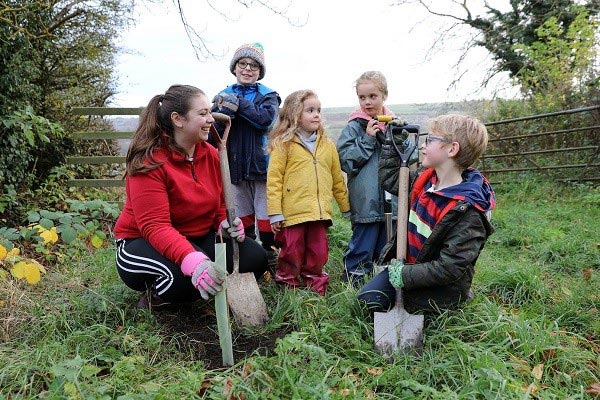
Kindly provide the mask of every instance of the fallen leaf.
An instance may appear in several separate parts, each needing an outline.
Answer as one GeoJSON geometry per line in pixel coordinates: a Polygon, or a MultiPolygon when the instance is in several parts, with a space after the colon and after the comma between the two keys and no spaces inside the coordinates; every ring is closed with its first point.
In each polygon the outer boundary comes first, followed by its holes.
{"type": "Polygon", "coordinates": [[[202,307],[204,308],[199,309],[202,315],[211,316],[216,316],[215,311],[213,308],[207,307],[202,307]]]}
{"type": "MultiPolygon", "coordinates": [[[[232,378],[227,377],[223,388],[223,394],[224,398],[230,398],[231,390],[232,390],[233,382],[231,379],[232,378]]],[[[232,399],[235,396],[231,396],[232,399]]]]}
{"type": "Polygon", "coordinates": [[[590,268],[585,268],[582,270],[583,278],[586,282],[587,281],[591,280],[592,276],[592,269],[590,268]]]}
{"type": "Polygon", "coordinates": [[[90,241],[93,247],[97,249],[98,249],[102,247],[104,243],[103,239],[96,235],[93,235],[90,241]]]}
{"type": "Polygon", "coordinates": [[[380,367],[374,367],[372,368],[367,368],[367,372],[372,375],[377,376],[382,374],[383,373],[383,369],[380,367]]]}
{"type": "Polygon", "coordinates": [[[250,374],[253,370],[253,365],[249,363],[248,363],[244,365],[244,370],[242,373],[242,378],[246,379],[250,374]]]}
{"type": "Polygon", "coordinates": [[[56,227],[52,227],[50,230],[46,230],[40,231],[40,235],[44,240],[44,244],[50,243],[53,244],[57,242],[59,238],[56,229],[56,227]]]}
{"type": "Polygon", "coordinates": [[[350,394],[350,389],[346,388],[345,388],[341,390],[340,390],[339,394],[342,396],[349,396],[350,394]]]}
{"type": "Polygon", "coordinates": [[[600,395],[600,383],[596,382],[589,385],[585,390],[586,393],[598,396],[600,395]]]}
{"type": "Polygon", "coordinates": [[[533,383],[527,386],[523,386],[522,389],[523,391],[527,392],[532,395],[536,395],[536,394],[538,391],[538,387],[534,384],[533,383]]]}
{"type": "Polygon", "coordinates": [[[0,245],[0,260],[2,260],[7,256],[8,252],[4,246],[0,245]]]}
{"type": "Polygon", "coordinates": [[[198,395],[201,397],[203,397],[208,389],[211,387],[212,387],[212,382],[209,380],[204,380],[201,384],[201,385],[198,391],[198,395]]]}
{"type": "Polygon", "coordinates": [[[533,368],[531,373],[533,377],[539,380],[541,379],[543,374],[544,365],[543,363],[537,365],[533,368]]]}
{"type": "Polygon", "coordinates": [[[556,350],[554,349],[544,349],[542,353],[542,357],[544,361],[547,361],[555,357],[556,353],[556,350]]]}

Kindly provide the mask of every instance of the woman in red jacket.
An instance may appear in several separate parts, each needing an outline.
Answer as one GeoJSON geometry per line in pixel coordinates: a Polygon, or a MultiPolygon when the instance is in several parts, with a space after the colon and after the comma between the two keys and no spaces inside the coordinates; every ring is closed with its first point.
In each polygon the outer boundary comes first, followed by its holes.
{"type": "MultiPolygon", "coordinates": [[[[207,142],[211,126],[214,122],[207,97],[201,89],[185,85],[173,85],[162,95],[154,96],[143,112],[129,148],[126,160],[126,203],[114,229],[117,245],[117,270],[124,283],[133,290],[144,291],[139,306],[158,305],[165,302],[176,303],[195,301],[201,297],[207,300],[221,290],[224,277],[213,266],[215,235],[220,231],[225,237],[239,241],[240,252],[240,273],[253,272],[258,279],[267,268],[267,254],[257,242],[245,238],[242,222],[237,217],[231,228],[227,222],[217,150],[207,142]]],[[[231,272],[233,267],[231,241],[227,239],[228,245],[227,269],[231,272]]]]}

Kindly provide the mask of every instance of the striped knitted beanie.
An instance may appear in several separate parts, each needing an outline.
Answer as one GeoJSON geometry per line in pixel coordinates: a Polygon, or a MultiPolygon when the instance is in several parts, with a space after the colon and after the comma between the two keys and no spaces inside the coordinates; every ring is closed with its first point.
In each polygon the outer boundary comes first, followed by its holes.
{"type": "Polygon", "coordinates": [[[235,75],[235,71],[236,63],[242,58],[248,57],[254,59],[260,66],[260,70],[258,80],[262,79],[264,76],[266,71],[264,59],[264,49],[260,43],[256,42],[256,43],[245,44],[239,47],[235,52],[231,61],[230,65],[230,69],[231,73],[235,75]]]}

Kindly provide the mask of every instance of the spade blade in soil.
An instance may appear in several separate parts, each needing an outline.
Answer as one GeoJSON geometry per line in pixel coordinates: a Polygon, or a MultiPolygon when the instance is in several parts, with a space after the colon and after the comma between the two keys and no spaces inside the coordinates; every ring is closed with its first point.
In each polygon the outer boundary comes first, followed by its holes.
{"type": "Polygon", "coordinates": [[[407,312],[403,307],[397,305],[387,313],[379,312],[374,313],[374,343],[377,350],[388,359],[393,357],[394,353],[421,353],[423,342],[423,333],[424,315],[414,315],[407,312]]]}
{"type": "Polygon", "coordinates": [[[227,300],[233,315],[239,325],[252,327],[264,325],[268,320],[268,314],[266,304],[263,298],[253,273],[245,273],[241,274],[235,271],[227,277],[227,300]]]}

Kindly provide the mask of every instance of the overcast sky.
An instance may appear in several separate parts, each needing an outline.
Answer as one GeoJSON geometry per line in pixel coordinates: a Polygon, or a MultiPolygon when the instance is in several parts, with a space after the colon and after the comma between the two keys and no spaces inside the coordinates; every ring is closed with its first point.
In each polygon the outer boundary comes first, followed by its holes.
{"type": "MultiPolygon", "coordinates": [[[[171,1],[164,0],[163,4],[136,9],[136,25],[124,34],[120,42],[123,52],[118,58],[117,72],[119,81],[117,96],[111,105],[125,107],[145,106],[153,95],[163,93],[171,84],[180,83],[194,85],[204,90],[210,98],[236,80],[229,70],[229,63],[236,48],[243,43],[260,42],[265,50],[266,76],[260,82],[277,91],[283,99],[292,91],[309,88],[316,91],[324,107],[353,106],[358,104],[352,82],[365,70],[381,70],[387,78],[389,91],[388,104],[423,103],[489,98],[493,95],[490,90],[481,91],[481,81],[491,62],[486,52],[482,50],[472,53],[468,60],[469,70],[457,88],[447,92],[447,87],[457,76],[453,68],[465,39],[460,37],[446,44],[442,50],[428,59],[426,55],[442,26],[440,20],[430,16],[415,6],[392,6],[390,0],[310,0],[270,1],[274,8],[290,4],[286,14],[301,26],[293,26],[285,19],[258,5],[246,9],[234,0],[213,1],[219,12],[228,12],[228,20],[214,10],[203,0],[181,0],[189,22],[207,40],[212,51],[224,55],[218,59],[198,60],[188,40],[176,10],[171,1]]],[[[511,96],[511,92],[502,92],[503,97],[511,96]]]]}

